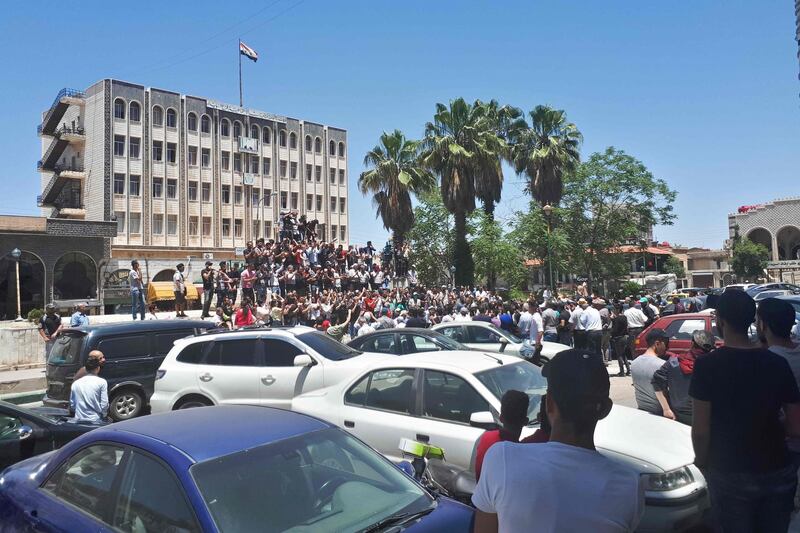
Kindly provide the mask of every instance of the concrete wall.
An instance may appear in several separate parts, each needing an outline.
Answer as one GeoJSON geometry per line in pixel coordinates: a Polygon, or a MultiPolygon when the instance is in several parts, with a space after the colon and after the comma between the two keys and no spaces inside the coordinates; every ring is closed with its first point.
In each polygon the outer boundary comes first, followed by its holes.
{"type": "Polygon", "coordinates": [[[44,343],[39,335],[37,326],[29,323],[17,324],[11,323],[4,327],[0,327],[0,371],[22,366],[39,365],[45,363],[45,354],[44,343]]]}

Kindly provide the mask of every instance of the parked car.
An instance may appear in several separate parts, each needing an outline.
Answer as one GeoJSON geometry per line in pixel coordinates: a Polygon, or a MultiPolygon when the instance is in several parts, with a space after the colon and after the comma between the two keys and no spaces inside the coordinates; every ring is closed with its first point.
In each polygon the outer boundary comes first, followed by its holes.
{"type": "MultiPolygon", "coordinates": [[[[469,322],[448,322],[435,325],[431,328],[472,349],[500,352],[512,355],[517,355],[526,359],[531,359],[534,354],[534,348],[528,339],[522,339],[487,322],[477,321],[469,322]]],[[[541,360],[546,362],[559,352],[570,348],[560,343],[543,341],[542,345],[541,360]]]]}
{"type": "Polygon", "coordinates": [[[449,350],[470,350],[467,346],[438,331],[425,328],[394,328],[380,330],[357,337],[346,344],[355,349],[378,353],[401,355],[423,352],[449,350]]]}
{"type": "Polygon", "coordinates": [[[722,341],[717,330],[713,312],[707,313],[685,313],[662,316],[638,335],[634,341],[634,357],[642,354],[647,348],[646,337],[652,329],[663,329],[670,338],[668,351],[676,355],[688,352],[692,345],[691,335],[696,330],[705,330],[713,333],[718,347],[722,345],[722,341]]]}
{"type": "Polygon", "coordinates": [[[253,406],[221,406],[155,415],[114,424],[82,436],[60,450],[25,461],[4,471],[0,480],[0,515],[7,530],[55,533],[94,532],[275,532],[288,530],[309,532],[350,531],[406,526],[408,532],[470,531],[473,511],[466,506],[444,498],[436,499],[406,474],[357,439],[323,421],[289,411],[253,406]]]}
{"type": "Polygon", "coordinates": [[[46,406],[68,408],[71,386],[75,373],[85,365],[89,353],[94,350],[103,351],[106,361],[99,375],[108,381],[109,401],[109,416],[116,421],[133,418],[145,411],[148,399],[152,393],[157,370],[175,341],[213,327],[213,323],[197,320],[159,320],[155,321],[135,321],[124,323],[63,329],[48,357],[46,374],[48,388],[43,401],[46,406]]]}
{"type": "Polygon", "coordinates": [[[727,290],[742,290],[746,291],[752,287],[756,286],[756,284],[750,283],[745,283],[741,284],[732,284],[728,285],[723,288],[723,292],[727,290]]]}
{"type": "Polygon", "coordinates": [[[768,298],[772,298],[780,296],[790,296],[795,294],[792,291],[779,289],[771,289],[759,292],[758,292],[753,295],[753,300],[757,303],[763,300],[768,298]]]}
{"type": "Polygon", "coordinates": [[[767,291],[787,291],[792,294],[800,294],[800,286],[783,282],[779,283],[769,283],[752,286],[744,291],[752,297],[754,297],[760,293],[767,291]]]}
{"type": "MultiPolygon", "coordinates": [[[[349,431],[395,462],[403,459],[397,443],[403,438],[426,443],[443,448],[448,464],[473,471],[475,447],[486,423],[499,423],[500,398],[509,389],[523,390],[531,397],[528,418],[534,422],[522,432],[525,437],[538,428],[537,418],[548,383],[537,366],[512,356],[469,351],[413,354],[374,364],[347,382],[295,397],[292,406],[294,410],[321,417],[349,431]]],[[[689,427],[667,419],[622,406],[614,406],[610,415],[598,424],[594,436],[599,452],[640,472],[647,487],[646,497],[647,509],[642,525],[642,531],[671,531],[688,527],[699,521],[708,505],[706,483],[702,474],[695,466],[689,427]]]]}
{"type": "Polygon", "coordinates": [[[39,409],[28,409],[0,400],[0,471],[10,465],[33,456],[57,449],[79,436],[98,427],[98,424],[69,420],[69,412],[65,410],[43,408],[39,409]]]}
{"type": "Polygon", "coordinates": [[[289,408],[292,397],[300,393],[332,385],[357,373],[374,358],[383,359],[388,355],[361,352],[337,341],[326,334],[304,326],[287,328],[254,328],[221,333],[208,333],[177,342],[160,366],[150,402],[153,412],[223,404],[257,404],[289,408]]]}

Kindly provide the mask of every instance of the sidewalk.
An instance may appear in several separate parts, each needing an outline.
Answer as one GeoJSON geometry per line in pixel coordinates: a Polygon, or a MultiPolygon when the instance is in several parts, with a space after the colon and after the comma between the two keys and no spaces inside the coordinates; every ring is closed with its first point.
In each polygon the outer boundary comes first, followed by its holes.
{"type": "Polygon", "coordinates": [[[45,369],[42,365],[42,367],[11,371],[0,372],[0,400],[7,401],[18,404],[22,403],[39,402],[44,394],[47,388],[45,373],[45,369]]]}

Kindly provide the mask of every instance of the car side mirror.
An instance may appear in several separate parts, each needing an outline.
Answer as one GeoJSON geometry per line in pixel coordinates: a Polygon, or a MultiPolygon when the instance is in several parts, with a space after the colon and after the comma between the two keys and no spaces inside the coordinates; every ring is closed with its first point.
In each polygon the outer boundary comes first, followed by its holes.
{"type": "Polygon", "coordinates": [[[500,337],[499,342],[501,346],[499,351],[502,353],[506,348],[509,343],[508,339],[504,337],[500,337]]]}
{"type": "Polygon", "coordinates": [[[316,361],[307,354],[300,354],[294,357],[293,366],[298,367],[310,367],[315,365],[316,361]]]}
{"type": "Polygon", "coordinates": [[[29,426],[23,425],[18,428],[17,433],[20,440],[25,440],[29,438],[33,435],[33,429],[29,426]]]}
{"type": "Polygon", "coordinates": [[[473,412],[470,417],[470,426],[486,430],[493,430],[498,429],[499,426],[495,420],[491,412],[487,411],[483,411],[479,412],[473,412]]]}

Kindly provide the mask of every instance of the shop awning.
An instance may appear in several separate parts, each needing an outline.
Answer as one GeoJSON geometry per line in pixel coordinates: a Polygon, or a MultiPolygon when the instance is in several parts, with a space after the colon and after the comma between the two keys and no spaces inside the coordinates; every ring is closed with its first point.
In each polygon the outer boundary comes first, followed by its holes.
{"type": "MultiPolygon", "coordinates": [[[[173,288],[173,282],[169,281],[162,281],[160,282],[151,282],[148,284],[147,297],[147,302],[167,301],[171,301],[175,299],[173,288]]],[[[199,300],[199,295],[195,286],[191,284],[186,284],[186,296],[187,300],[199,300]]]]}

